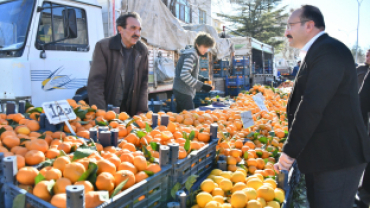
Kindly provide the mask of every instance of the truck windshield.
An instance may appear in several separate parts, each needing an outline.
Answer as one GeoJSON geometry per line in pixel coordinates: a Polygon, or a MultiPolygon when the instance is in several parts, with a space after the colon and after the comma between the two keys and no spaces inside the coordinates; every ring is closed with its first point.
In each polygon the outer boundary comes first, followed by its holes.
{"type": "Polygon", "coordinates": [[[17,50],[23,47],[25,43],[30,22],[31,22],[31,17],[34,5],[34,0],[14,0],[10,1],[6,0],[7,1],[0,0],[0,51],[13,50],[17,50]]]}

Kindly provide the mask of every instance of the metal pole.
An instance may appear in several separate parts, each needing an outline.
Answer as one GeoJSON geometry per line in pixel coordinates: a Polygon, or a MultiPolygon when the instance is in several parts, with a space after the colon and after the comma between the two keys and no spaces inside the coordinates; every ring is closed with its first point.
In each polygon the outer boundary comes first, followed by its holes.
{"type": "Polygon", "coordinates": [[[360,12],[360,7],[363,0],[359,1],[360,0],[357,0],[358,4],[358,18],[357,33],[356,48],[355,62],[357,62],[358,54],[358,41],[359,33],[358,34],[359,30],[360,12]]]}

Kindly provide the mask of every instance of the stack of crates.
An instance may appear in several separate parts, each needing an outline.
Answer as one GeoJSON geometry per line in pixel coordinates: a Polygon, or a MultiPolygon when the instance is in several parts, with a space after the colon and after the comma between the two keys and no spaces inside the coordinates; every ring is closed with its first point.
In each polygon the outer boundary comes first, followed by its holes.
{"type": "Polygon", "coordinates": [[[213,64],[213,77],[224,77],[228,75],[229,61],[228,61],[218,60],[220,61],[215,61],[213,64]]]}
{"type": "Polygon", "coordinates": [[[194,104],[194,107],[197,108],[200,106],[202,106],[201,100],[205,100],[206,97],[210,97],[210,93],[204,92],[197,92],[196,95],[193,100],[194,104]]]}
{"type": "Polygon", "coordinates": [[[236,76],[241,75],[248,76],[250,74],[249,69],[249,60],[248,56],[247,58],[243,56],[242,58],[235,58],[233,59],[233,63],[232,76],[236,76]]]}
{"type": "Polygon", "coordinates": [[[225,84],[225,95],[236,96],[241,92],[247,90],[249,90],[250,87],[249,82],[249,76],[229,76],[231,77],[226,77],[225,84]]]}
{"type": "Polygon", "coordinates": [[[199,61],[199,74],[204,77],[207,78],[209,78],[209,62],[207,54],[204,56],[200,56],[199,61]]]}

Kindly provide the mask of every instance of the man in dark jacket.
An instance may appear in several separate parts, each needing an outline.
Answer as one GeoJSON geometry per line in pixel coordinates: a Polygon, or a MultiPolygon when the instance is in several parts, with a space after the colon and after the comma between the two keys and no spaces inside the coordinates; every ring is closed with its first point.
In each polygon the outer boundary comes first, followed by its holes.
{"type": "Polygon", "coordinates": [[[285,35],[288,39],[291,47],[302,49],[300,53],[302,63],[296,78],[287,106],[287,111],[289,134],[278,162],[274,168],[278,170],[289,170],[296,159],[300,172],[305,174],[307,189],[307,196],[311,207],[316,208],[332,207],[341,208],[347,208],[352,207],[360,178],[365,168],[366,162],[370,162],[370,141],[366,132],[366,128],[362,119],[359,100],[356,71],[352,54],[344,44],[324,33],[325,27],[324,19],[320,10],[315,6],[305,5],[294,11],[288,20],[285,35]]]}
{"type": "Polygon", "coordinates": [[[300,67],[301,61],[298,61],[297,64],[298,65],[293,68],[292,76],[294,76],[294,78],[295,78],[297,74],[300,67]]]}
{"type": "Polygon", "coordinates": [[[148,111],[148,50],[145,44],[140,41],[141,27],[140,18],[137,13],[129,13],[119,17],[116,21],[118,34],[115,36],[103,39],[96,44],[88,80],[88,87],[89,105],[95,105],[100,109],[106,109],[108,104],[115,106],[121,107],[120,110],[126,112],[131,116],[148,111]]]}
{"type": "MultiPolygon", "coordinates": [[[[358,82],[359,88],[359,93],[362,113],[364,122],[367,127],[369,127],[370,100],[370,78],[369,74],[370,70],[369,66],[370,64],[370,48],[366,55],[365,63],[357,67],[358,82]]],[[[356,203],[358,208],[369,208],[370,204],[370,163],[368,163],[364,173],[363,178],[357,193],[356,198],[356,203]]]]}
{"type": "Polygon", "coordinates": [[[213,47],[215,43],[214,39],[208,34],[204,33],[199,33],[195,40],[194,47],[182,51],[175,70],[175,76],[173,86],[173,91],[176,99],[177,107],[178,114],[184,110],[189,110],[194,109],[194,105],[193,100],[195,96],[197,90],[202,90],[208,93],[213,87],[203,82],[208,80],[199,75],[199,55],[205,55],[209,48],[213,47]]]}
{"type": "Polygon", "coordinates": [[[366,74],[370,69],[370,49],[368,49],[366,56],[365,63],[362,64],[357,67],[358,84],[359,84],[358,88],[360,89],[361,86],[364,80],[364,78],[366,74]]]}

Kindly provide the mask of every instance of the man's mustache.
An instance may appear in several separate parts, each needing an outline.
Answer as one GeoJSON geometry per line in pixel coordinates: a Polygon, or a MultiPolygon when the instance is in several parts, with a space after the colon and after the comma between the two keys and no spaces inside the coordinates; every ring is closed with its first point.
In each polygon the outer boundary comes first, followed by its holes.
{"type": "Polygon", "coordinates": [[[139,38],[139,36],[135,35],[133,36],[131,37],[133,38],[139,38]]]}
{"type": "Polygon", "coordinates": [[[294,38],[290,35],[285,36],[288,38],[294,38]]]}

